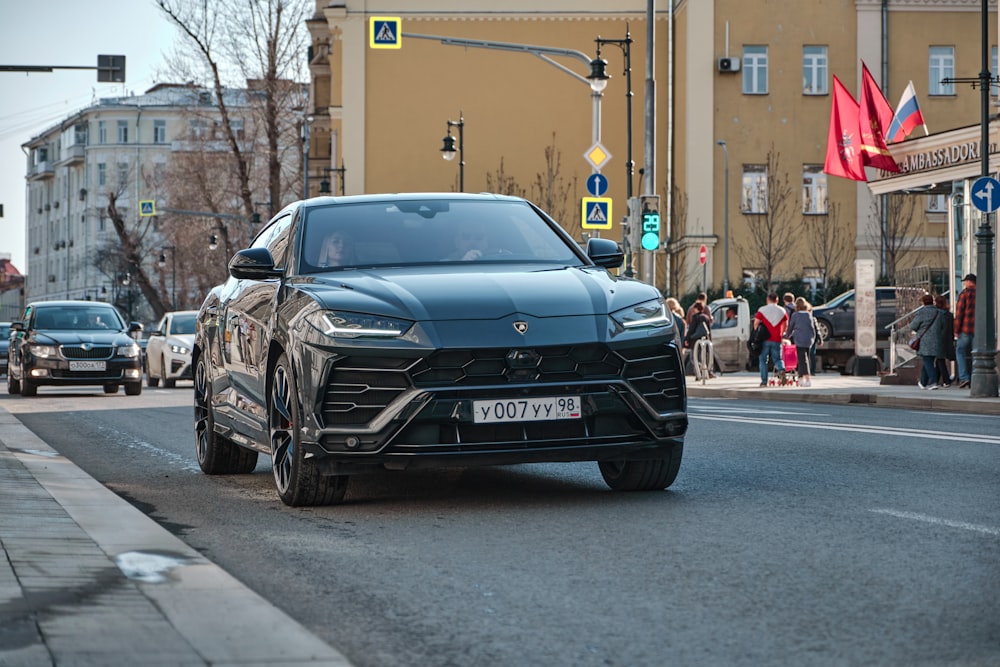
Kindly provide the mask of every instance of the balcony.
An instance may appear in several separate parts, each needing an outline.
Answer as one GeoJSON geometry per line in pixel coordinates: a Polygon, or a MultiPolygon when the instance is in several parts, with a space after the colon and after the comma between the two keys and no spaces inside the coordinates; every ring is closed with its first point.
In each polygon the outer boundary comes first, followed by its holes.
{"type": "Polygon", "coordinates": [[[41,161],[33,166],[29,175],[29,180],[33,181],[50,179],[54,177],[54,166],[52,162],[48,161],[41,161]]]}
{"type": "Polygon", "coordinates": [[[85,158],[85,150],[86,148],[84,144],[75,144],[64,149],[60,159],[57,163],[57,166],[69,165],[82,163],[85,158]]]}

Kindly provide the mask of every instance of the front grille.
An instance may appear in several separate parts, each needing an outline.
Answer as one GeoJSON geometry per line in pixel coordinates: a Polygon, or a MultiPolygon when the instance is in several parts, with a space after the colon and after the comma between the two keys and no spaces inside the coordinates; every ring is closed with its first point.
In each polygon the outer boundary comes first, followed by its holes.
{"type": "Polygon", "coordinates": [[[89,349],[85,349],[80,345],[63,345],[60,349],[64,358],[78,360],[104,360],[109,359],[113,356],[114,348],[109,346],[90,347],[89,349]]]}
{"type": "Polygon", "coordinates": [[[627,380],[657,412],[682,411],[684,398],[684,380],[678,354],[672,346],[661,344],[615,350],[601,343],[524,349],[500,348],[438,350],[423,358],[380,357],[348,357],[337,361],[329,376],[321,409],[325,426],[366,425],[407,389],[545,384],[627,380]]]}

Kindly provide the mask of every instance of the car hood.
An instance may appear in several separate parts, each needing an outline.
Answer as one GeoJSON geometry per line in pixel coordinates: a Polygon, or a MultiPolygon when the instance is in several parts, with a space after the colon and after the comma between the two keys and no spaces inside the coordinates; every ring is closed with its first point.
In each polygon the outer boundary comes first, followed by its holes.
{"type": "Polygon", "coordinates": [[[165,341],[167,345],[176,345],[185,347],[190,350],[194,344],[194,334],[172,334],[167,337],[165,341]]]}
{"type": "Polygon", "coordinates": [[[35,331],[31,337],[32,341],[42,344],[75,345],[87,343],[100,346],[122,346],[137,342],[126,333],[121,331],[78,331],[35,331]]]}
{"type": "Polygon", "coordinates": [[[299,286],[310,292],[322,307],[403,318],[417,321],[492,320],[516,313],[541,318],[606,315],[617,310],[659,297],[655,288],[635,280],[618,278],[603,269],[593,267],[532,270],[505,266],[472,271],[436,271],[400,269],[353,271],[311,277],[299,286]]]}

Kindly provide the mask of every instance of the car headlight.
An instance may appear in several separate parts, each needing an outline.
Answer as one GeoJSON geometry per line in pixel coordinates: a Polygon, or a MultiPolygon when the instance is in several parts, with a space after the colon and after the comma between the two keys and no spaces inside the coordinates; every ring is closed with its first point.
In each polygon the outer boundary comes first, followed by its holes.
{"type": "Polygon", "coordinates": [[[51,358],[57,356],[57,350],[55,346],[47,345],[32,345],[30,348],[31,353],[36,357],[41,358],[51,358]]]}
{"type": "Polygon", "coordinates": [[[405,333],[410,327],[412,323],[406,320],[365,314],[340,311],[316,311],[308,315],[306,319],[311,325],[327,336],[345,338],[368,337],[398,337],[405,333]]]}
{"type": "Polygon", "coordinates": [[[169,346],[172,353],[179,355],[187,355],[190,351],[189,349],[181,345],[172,344],[169,346]]]}
{"type": "Polygon", "coordinates": [[[120,346],[116,347],[116,355],[128,358],[137,358],[140,354],[140,346],[134,343],[130,345],[120,346]]]}
{"type": "Polygon", "coordinates": [[[664,300],[656,299],[623,309],[611,314],[612,319],[626,329],[673,327],[673,314],[667,310],[664,300]]]}

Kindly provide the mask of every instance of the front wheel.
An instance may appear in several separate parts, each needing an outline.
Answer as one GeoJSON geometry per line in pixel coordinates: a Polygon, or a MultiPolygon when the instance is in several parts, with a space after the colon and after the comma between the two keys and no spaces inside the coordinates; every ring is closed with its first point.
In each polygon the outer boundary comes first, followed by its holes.
{"type": "Polygon", "coordinates": [[[105,394],[117,394],[119,387],[119,385],[115,383],[108,383],[103,385],[103,390],[105,394]]]}
{"type": "Polygon", "coordinates": [[[301,413],[298,391],[287,355],[281,354],[272,372],[268,404],[268,427],[272,460],[272,469],[279,497],[288,506],[312,506],[338,504],[345,497],[349,476],[326,476],[321,474],[315,462],[305,457],[300,435],[301,413]]]}
{"type": "Polygon", "coordinates": [[[8,373],[7,382],[7,388],[8,394],[15,395],[20,394],[21,385],[20,380],[12,379],[8,373]]]}
{"type": "Polygon", "coordinates": [[[216,433],[214,415],[210,400],[209,374],[204,354],[199,357],[195,368],[194,387],[194,412],[197,460],[202,471],[208,474],[244,474],[252,472],[256,467],[258,456],[257,452],[240,447],[216,433]]]}
{"type": "Polygon", "coordinates": [[[125,383],[125,394],[131,396],[136,396],[141,394],[142,389],[142,385],[141,381],[137,382],[133,382],[125,383]]]}
{"type": "Polygon", "coordinates": [[[683,443],[673,444],[670,454],[658,459],[638,460],[599,461],[599,469],[607,485],[615,491],[646,491],[666,489],[674,482],[678,473],[683,453],[683,443]]]}
{"type": "Polygon", "coordinates": [[[832,339],[832,326],[827,320],[821,319],[816,319],[816,331],[817,335],[820,340],[827,341],[832,339]]]}
{"type": "Polygon", "coordinates": [[[22,378],[20,385],[20,394],[27,397],[36,396],[37,394],[37,385],[33,382],[26,378],[22,378]]]}

